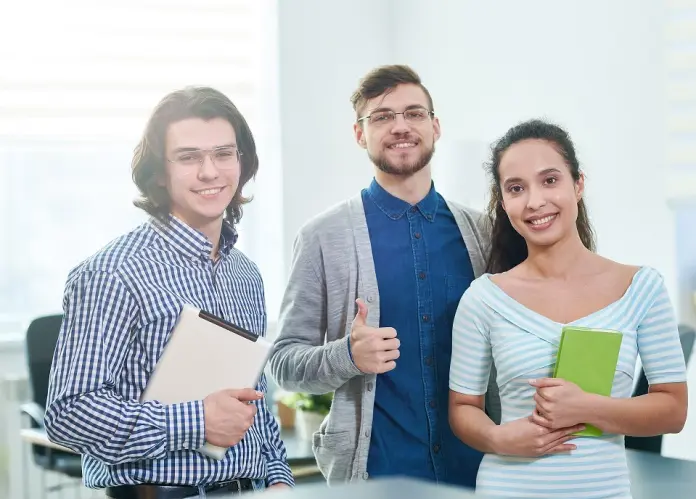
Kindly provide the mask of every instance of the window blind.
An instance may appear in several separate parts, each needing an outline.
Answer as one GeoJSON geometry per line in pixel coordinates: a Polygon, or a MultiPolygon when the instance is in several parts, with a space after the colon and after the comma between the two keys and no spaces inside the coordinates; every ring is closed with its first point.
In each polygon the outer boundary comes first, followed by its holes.
{"type": "MultiPolygon", "coordinates": [[[[0,3],[0,125],[0,280],[0,334],[23,331],[28,321],[37,316],[61,311],[63,290],[68,271],[99,248],[145,219],[146,215],[131,205],[136,193],[130,177],[130,158],[154,105],[168,92],[189,85],[209,85],[227,94],[247,118],[257,140],[259,156],[264,158],[264,173],[271,178],[279,177],[277,129],[275,0],[103,0],[98,2],[79,0],[20,0],[0,3]]],[[[239,247],[264,269],[276,269],[277,254],[264,250],[259,221],[275,222],[280,211],[272,196],[264,196],[265,187],[254,184],[248,189],[265,203],[246,210],[239,247]]],[[[268,295],[275,301],[282,283],[267,278],[268,295]]]]}
{"type": "Polygon", "coordinates": [[[213,86],[226,93],[251,120],[257,112],[258,84],[263,75],[264,25],[268,2],[253,0],[110,0],[96,2],[81,0],[24,0],[5,3],[0,48],[0,135],[62,137],[87,137],[132,138],[141,132],[145,119],[158,100],[167,92],[186,85],[197,84],[213,86]]]}

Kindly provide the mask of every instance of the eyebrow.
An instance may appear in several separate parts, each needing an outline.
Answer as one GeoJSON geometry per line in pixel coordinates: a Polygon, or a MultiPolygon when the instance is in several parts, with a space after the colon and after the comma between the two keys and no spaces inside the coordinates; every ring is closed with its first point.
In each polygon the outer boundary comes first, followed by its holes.
{"type": "MultiPolygon", "coordinates": [[[[192,152],[201,151],[201,148],[189,147],[178,147],[173,150],[172,153],[192,152]]],[[[232,143],[212,147],[211,150],[215,150],[227,148],[236,148],[238,144],[232,143]]]]}
{"type": "MultiPolygon", "coordinates": [[[[394,111],[394,110],[388,107],[378,107],[378,108],[371,110],[368,114],[368,115],[379,112],[390,111],[394,111]]],[[[412,104],[403,109],[405,111],[413,109],[429,109],[425,106],[420,104],[412,104]]]]}
{"type": "MultiPolygon", "coordinates": [[[[542,176],[547,175],[550,173],[562,173],[558,168],[552,167],[553,168],[548,168],[538,172],[537,176],[542,176]]],[[[507,179],[506,179],[503,185],[506,186],[513,183],[520,183],[524,181],[518,177],[512,177],[507,179]]]]}

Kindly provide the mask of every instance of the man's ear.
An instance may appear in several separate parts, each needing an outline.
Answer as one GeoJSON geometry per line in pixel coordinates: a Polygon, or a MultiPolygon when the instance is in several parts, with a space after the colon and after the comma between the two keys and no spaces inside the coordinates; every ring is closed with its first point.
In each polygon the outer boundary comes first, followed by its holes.
{"type": "Polygon", "coordinates": [[[438,117],[434,117],[433,121],[434,139],[435,142],[439,140],[441,136],[441,129],[439,119],[438,117]]]}
{"type": "Polygon", "coordinates": [[[365,149],[367,148],[366,143],[364,131],[362,126],[361,123],[355,123],[353,126],[355,138],[359,146],[365,149]]]}

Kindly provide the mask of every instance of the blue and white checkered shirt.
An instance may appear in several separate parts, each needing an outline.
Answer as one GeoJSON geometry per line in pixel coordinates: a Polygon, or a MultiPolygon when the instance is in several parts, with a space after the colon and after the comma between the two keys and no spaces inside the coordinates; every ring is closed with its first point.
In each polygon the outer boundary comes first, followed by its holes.
{"type": "MultiPolygon", "coordinates": [[[[212,245],[204,236],[174,217],[170,217],[169,227],[153,219],[114,241],[71,271],[68,277],[64,299],[64,317],[52,368],[45,420],[47,434],[51,440],[83,454],[83,473],[85,485],[92,488],[141,483],[201,485],[240,478],[265,478],[267,485],[281,483],[294,484],[276,420],[263,400],[256,402],[258,411],[253,425],[240,443],[229,449],[223,460],[213,460],[194,450],[204,445],[204,408],[201,400],[171,405],[138,401],[173,328],[183,304],[188,303],[233,322],[259,335],[265,335],[266,313],[262,279],[256,265],[234,247],[236,232],[226,221],[223,225],[218,261],[210,259],[212,245]]],[[[268,384],[263,376],[258,389],[265,392],[268,384]]]]}

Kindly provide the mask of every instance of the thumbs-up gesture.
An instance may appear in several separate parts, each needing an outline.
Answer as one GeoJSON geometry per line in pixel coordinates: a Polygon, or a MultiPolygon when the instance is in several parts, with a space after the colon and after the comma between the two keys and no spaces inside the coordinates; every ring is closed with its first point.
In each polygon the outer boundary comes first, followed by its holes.
{"type": "Polygon", "coordinates": [[[350,336],[351,353],[355,364],[363,373],[372,373],[377,374],[389,371],[396,367],[395,361],[399,356],[399,347],[400,343],[395,329],[390,327],[376,328],[368,326],[366,322],[368,310],[362,299],[356,299],[358,311],[352,325],[350,336]]]}

